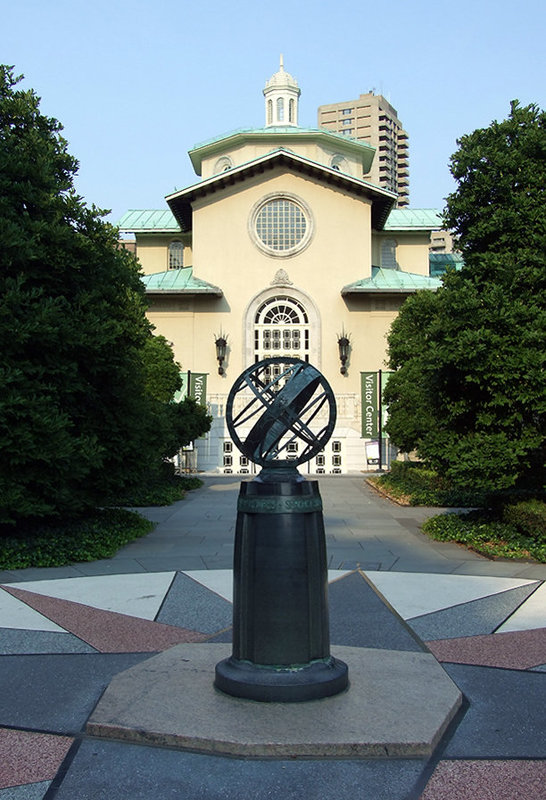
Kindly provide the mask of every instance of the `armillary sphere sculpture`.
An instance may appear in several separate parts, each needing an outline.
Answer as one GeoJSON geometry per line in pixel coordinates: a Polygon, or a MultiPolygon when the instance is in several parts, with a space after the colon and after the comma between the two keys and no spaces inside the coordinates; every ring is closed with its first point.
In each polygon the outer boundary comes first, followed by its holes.
{"type": "Polygon", "coordinates": [[[298,465],[314,457],[325,445],[333,432],[336,416],[335,398],[327,381],[314,366],[296,359],[279,357],[263,360],[246,369],[235,382],[228,397],[226,416],[231,437],[243,454],[263,468],[253,481],[240,483],[234,559],[233,655],[216,665],[215,686],[227,694],[260,701],[279,702],[306,701],[336,694],[348,687],[347,665],[330,655],[327,591],[327,566],[322,504],[317,481],[307,481],[296,471],[298,465]]]}
{"type": "Polygon", "coordinates": [[[262,361],[246,369],[235,382],[228,397],[226,415],[228,428],[234,442],[244,455],[257,464],[270,467],[274,462],[294,468],[298,465],[313,458],[326,444],[334,429],[336,417],[335,397],[328,383],[318,370],[308,363],[296,359],[279,357],[262,361]],[[235,410],[236,403],[244,403],[243,407],[235,410]]]}

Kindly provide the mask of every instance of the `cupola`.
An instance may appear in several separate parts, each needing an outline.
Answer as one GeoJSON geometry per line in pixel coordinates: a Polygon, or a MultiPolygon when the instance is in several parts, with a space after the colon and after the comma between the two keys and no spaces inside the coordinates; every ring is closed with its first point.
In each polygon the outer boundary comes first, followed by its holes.
{"type": "Polygon", "coordinates": [[[281,54],[279,71],[274,74],[266,83],[263,93],[265,98],[265,127],[280,126],[298,127],[298,102],[301,91],[295,78],[284,70],[283,57],[281,54]]]}

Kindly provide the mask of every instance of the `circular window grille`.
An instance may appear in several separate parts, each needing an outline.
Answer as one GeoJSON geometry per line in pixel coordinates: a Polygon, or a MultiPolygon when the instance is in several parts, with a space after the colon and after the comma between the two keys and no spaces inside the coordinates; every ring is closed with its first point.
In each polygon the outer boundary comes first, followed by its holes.
{"type": "Polygon", "coordinates": [[[311,229],[310,215],[302,204],[286,197],[277,197],[265,201],[258,206],[253,215],[253,232],[255,240],[260,248],[269,254],[281,257],[294,254],[304,248],[309,240],[311,229]]]}

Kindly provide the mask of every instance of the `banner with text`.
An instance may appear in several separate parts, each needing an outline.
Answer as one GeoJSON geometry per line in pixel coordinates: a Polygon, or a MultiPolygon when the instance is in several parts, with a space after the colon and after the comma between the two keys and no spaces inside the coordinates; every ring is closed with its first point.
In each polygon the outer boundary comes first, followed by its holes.
{"type": "Polygon", "coordinates": [[[207,373],[201,373],[189,372],[189,396],[195,399],[201,406],[206,406],[206,395],[207,373]]]}
{"type": "MultiPolygon", "coordinates": [[[[381,375],[378,371],[361,372],[361,380],[362,438],[377,439],[379,435],[380,418],[379,409],[379,398],[380,384],[382,393],[392,372],[381,371],[381,375]]],[[[387,408],[382,402],[381,407],[381,427],[383,428],[387,418],[387,408]]]]}
{"type": "Polygon", "coordinates": [[[372,372],[361,372],[361,395],[362,417],[362,437],[365,438],[373,439],[378,437],[378,427],[379,423],[378,416],[378,371],[372,372]]]}

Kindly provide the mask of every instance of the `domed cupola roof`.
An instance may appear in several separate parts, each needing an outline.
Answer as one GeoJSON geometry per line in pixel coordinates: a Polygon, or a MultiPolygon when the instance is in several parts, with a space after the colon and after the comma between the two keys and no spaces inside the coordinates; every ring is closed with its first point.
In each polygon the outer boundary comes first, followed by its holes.
{"type": "Polygon", "coordinates": [[[298,103],[300,91],[297,81],[292,75],[284,70],[283,56],[280,55],[280,68],[266,83],[263,93],[265,98],[266,127],[289,126],[293,127],[298,125],[298,103]]]}
{"type": "Polygon", "coordinates": [[[283,56],[281,54],[280,59],[280,67],[278,71],[272,75],[272,76],[266,83],[264,90],[264,94],[268,89],[289,88],[298,90],[298,95],[300,92],[297,81],[292,75],[284,70],[283,56]]]}

